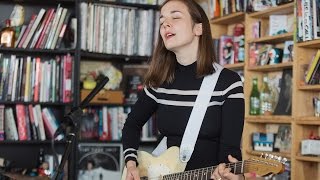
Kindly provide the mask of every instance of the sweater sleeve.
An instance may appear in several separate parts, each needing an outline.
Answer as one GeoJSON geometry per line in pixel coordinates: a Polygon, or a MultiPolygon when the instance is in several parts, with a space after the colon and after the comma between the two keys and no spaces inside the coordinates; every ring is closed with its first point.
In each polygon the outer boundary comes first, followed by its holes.
{"type": "Polygon", "coordinates": [[[240,161],[242,159],[240,146],[243,128],[244,120],[244,107],[245,109],[244,101],[243,84],[240,78],[236,73],[236,76],[233,76],[234,81],[229,86],[226,90],[227,91],[225,95],[225,100],[222,107],[222,120],[221,125],[220,144],[218,153],[219,161],[220,162],[228,163],[228,155],[231,155],[240,161]]]}
{"type": "Polygon", "coordinates": [[[156,97],[154,91],[151,89],[143,88],[145,89],[141,92],[137,101],[133,107],[127,118],[122,131],[122,141],[124,152],[123,151],[125,162],[126,164],[128,160],[133,160],[137,162],[137,151],[139,146],[140,140],[140,136],[143,125],[147,122],[155,111],[156,111],[157,107],[156,97]]]}

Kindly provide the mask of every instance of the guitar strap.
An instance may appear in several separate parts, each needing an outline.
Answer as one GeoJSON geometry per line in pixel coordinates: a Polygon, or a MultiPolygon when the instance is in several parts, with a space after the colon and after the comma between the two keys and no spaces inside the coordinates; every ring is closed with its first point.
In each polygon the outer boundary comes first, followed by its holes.
{"type": "MultiPolygon", "coordinates": [[[[188,162],[190,159],[193,152],[203,119],[204,117],[209,103],[220,74],[223,68],[220,64],[214,63],[213,65],[216,71],[216,72],[210,75],[206,76],[203,80],[197,97],[193,108],[186,128],[184,134],[180,147],[180,160],[183,162],[188,162]]],[[[152,153],[153,155],[158,156],[167,149],[167,137],[164,137],[156,148],[152,153]]]]}

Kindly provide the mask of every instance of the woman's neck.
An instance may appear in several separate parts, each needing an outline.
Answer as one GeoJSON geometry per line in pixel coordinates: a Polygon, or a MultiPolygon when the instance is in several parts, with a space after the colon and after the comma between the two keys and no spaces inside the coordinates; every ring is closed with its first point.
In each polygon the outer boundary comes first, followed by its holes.
{"type": "Polygon", "coordinates": [[[197,60],[197,56],[195,54],[195,56],[184,54],[176,54],[176,58],[179,64],[186,66],[191,64],[195,62],[197,60]]]}
{"type": "Polygon", "coordinates": [[[176,56],[176,58],[179,64],[184,65],[189,65],[195,62],[198,58],[198,41],[196,41],[190,44],[186,47],[181,48],[181,49],[174,52],[176,56]]]}

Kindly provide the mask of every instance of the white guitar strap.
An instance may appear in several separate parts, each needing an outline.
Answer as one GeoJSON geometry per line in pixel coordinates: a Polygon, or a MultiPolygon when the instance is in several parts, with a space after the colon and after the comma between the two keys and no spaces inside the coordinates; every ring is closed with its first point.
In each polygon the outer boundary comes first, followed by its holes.
{"type": "MultiPolygon", "coordinates": [[[[212,93],[215,87],[220,74],[223,68],[220,64],[214,63],[214,67],[216,72],[211,75],[206,76],[203,80],[197,97],[193,108],[186,128],[184,134],[180,147],[180,160],[183,162],[188,162],[193,152],[203,119],[212,95],[212,93]]],[[[167,149],[167,140],[165,136],[156,148],[152,153],[153,155],[158,156],[167,149]]]]}

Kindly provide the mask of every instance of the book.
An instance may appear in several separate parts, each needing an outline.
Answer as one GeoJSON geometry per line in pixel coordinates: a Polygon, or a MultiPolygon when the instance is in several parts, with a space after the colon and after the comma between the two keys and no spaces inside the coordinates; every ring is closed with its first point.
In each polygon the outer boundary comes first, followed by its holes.
{"type": "Polygon", "coordinates": [[[8,140],[19,140],[18,132],[16,124],[14,117],[13,110],[10,106],[9,108],[5,108],[5,139],[8,140]]]}
{"type": "Polygon", "coordinates": [[[57,24],[55,32],[52,39],[52,42],[48,48],[49,49],[54,49],[56,46],[59,36],[59,34],[60,34],[63,27],[64,22],[67,14],[68,10],[67,8],[63,8],[61,13],[61,17],[60,15],[59,20],[57,24]]]}
{"type": "Polygon", "coordinates": [[[228,64],[234,64],[234,47],[233,36],[230,36],[224,35],[220,37],[220,55],[219,62],[221,66],[228,64]]]}
{"type": "Polygon", "coordinates": [[[314,39],[319,39],[320,37],[320,1],[318,0],[312,0],[313,10],[313,27],[314,39]]]}
{"type": "Polygon", "coordinates": [[[26,38],[22,45],[22,48],[27,48],[28,45],[36,30],[42,19],[42,18],[46,11],[45,9],[41,9],[38,14],[26,38]]]}
{"type": "Polygon", "coordinates": [[[22,25],[20,31],[19,35],[16,41],[15,42],[15,47],[16,49],[18,45],[27,27],[26,25],[22,25]]]}
{"type": "Polygon", "coordinates": [[[270,15],[269,18],[269,36],[272,36],[280,34],[287,33],[288,31],[288,24],[287,26],[288,16],[286,15],[270,15]]]}
{"type": "Polygon", "coordinates": [[[25,107],[21,104],[17,104],[16,107],[17,126],[18,130],[19,140],[26,140],[28,139],[27,128],[26,116],[25,107]]]}
{"type": "Polygon", "coordinates": [[[279,149],[280,152],[291,152],[291,145],[292,135],[291,126],[289,125],[281,125],[283,124],[279,125],[278,131],[276,136],[275,141],[274,147],[279,149]]]}
{"type": "Polygon", "coordinates": [[[22,48],[25,40],[26,40],[27,37],[30,32],[31,28],[32,28],[33,24],[35,21],[37,17],[36,13],[35,15],[34,13],[31,17],[31,19],[25,31],[24,32],[24,33],[18,45],[18,48],[22,48]]]}
{"type": "Polygon", "coordinates": [[[4,120],[5,116],[5,107],[4,105],[0,105],[0,141],[3,141],[5,138],[5,134],[4,136],[5,130],[5,126],[4,128],[5,121],[4,123],[5,119],[4,120]]]}
{"type": "Polygon", "coordinates": [[[280,90],[279,99],[273,114],[276,115],[291,115],[292,99],[292,69],[284,69],[283,71],[281,80],[280,85],[280,90]]]}
{"type": "Polygon", "coordinates": [[[65,17],[64,21],[62,25],[61,30],[59,34],[58,39],[56,45],[56,47],[54,48],[58,49],[60,48],[62,41],[63,38],[67,28],[67,26],[71,16],[71,12],[69,11],[67,11],[67,13],[65,17]]]}
{"type": "Polygon", "coordinates": [[[98,140],[99,136],[99,129],[98,131],[99,123],[99,119],[98,110],[94,108],[87,108],[89,109],[85,109],[83,115],[81,116],[80,131],[80,136],[82,140],[89,139],[93,139],[98,140]]]}
{"type": "Polygon", "coordinates": [[[291,62],[293,61],[293,48],[294,42],[292,41],[285,41],[284,46],[282,61],[282,63],[291,62]]]}
{"type": "Polygon", "coordinates": [[[308,67],[308,68],[305,78],[305,82],[307,85],[310,81],[313,73],[314,72],[316,71],[316,67],[320,58],[320,50],[318,50],[316,54],[310,63],[308,67]]]}
{"type": "Polygon", "coordinates": [[[33,38],[33,40],[30,46],[30,48],[35,48],[37,44],[37,42],[39,42],[44,33],[46,28],[47,28],[48,19],[52,17],[51,16],[54,10],[53,8],[52,8],[47,11],[46,12],[44,16],[42,21],[41,22],[41,26],[39,23],[39,27],[35,34],[33,38]]]}

